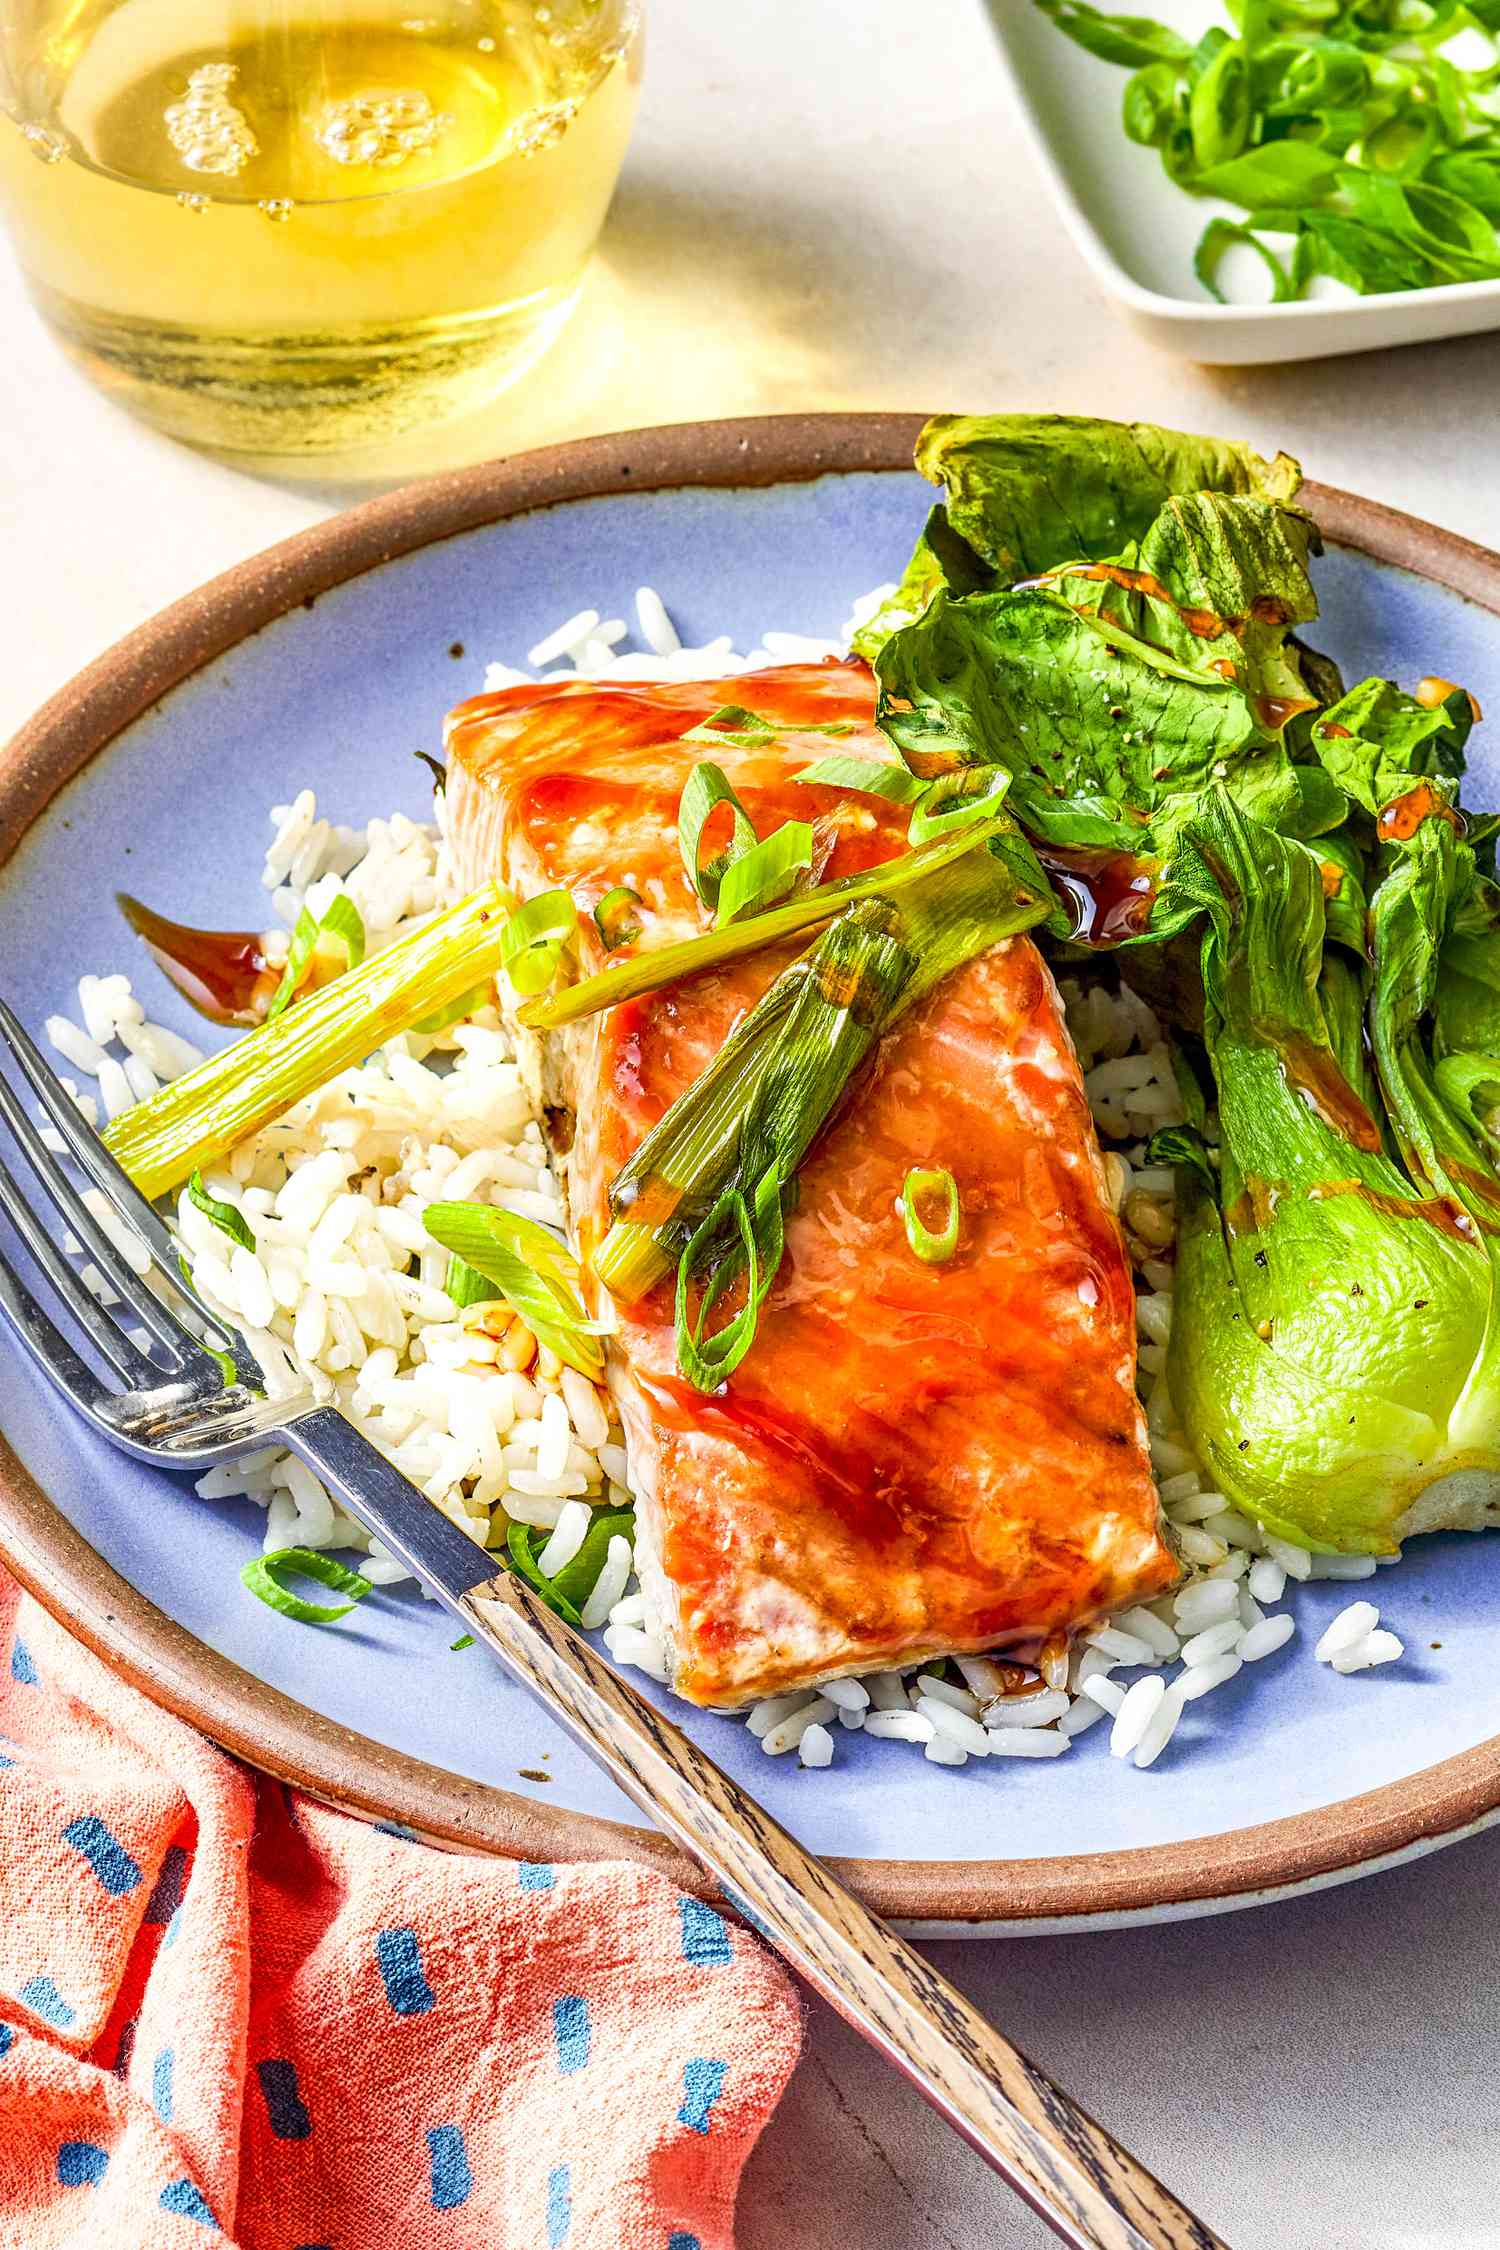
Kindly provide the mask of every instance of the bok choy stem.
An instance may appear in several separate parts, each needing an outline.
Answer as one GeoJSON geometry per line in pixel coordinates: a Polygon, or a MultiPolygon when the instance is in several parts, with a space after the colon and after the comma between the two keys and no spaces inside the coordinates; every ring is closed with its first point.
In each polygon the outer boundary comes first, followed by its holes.
{"type": "Polygon", "coordinates": [[[266,1022],[113,1122],[104,1137],[111,1152],[144,1194],[155,1199],[398,1033],[430,1017],[496,974],[508,909],[504,893],[493,883],[425,922],[283,1014],[266,1022]]]}

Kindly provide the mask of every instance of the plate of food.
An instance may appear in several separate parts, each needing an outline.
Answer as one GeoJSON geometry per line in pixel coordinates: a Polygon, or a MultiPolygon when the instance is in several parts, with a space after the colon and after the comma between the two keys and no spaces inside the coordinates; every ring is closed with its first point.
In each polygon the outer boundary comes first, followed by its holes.
{"type": "MultiPolygon", "coordinates": [[[[1214,1910],[1367,1871],[1473,1831],[1500,1808],[1500,1627],[1479,1532],[1500,1508],[1500,1372],[1493,1364],[1500,945],[1481,709],[1500,695],[1500,559],[1236,442],[1064,417],[846,416],[692,425],[544,450],[371,502],[241,566],[124,641],[36,717],[0,767],[6,993],[175,1228],[194,1284],[248,1340],[269,1396],[311,1381],[480,1543],[522,1573],[876,1906],[923,1930],[1016,1932],[1214,1910]]],[[[524,1857],[674,1854],[284,1451],[179,1479],[98,1445],[6,1346],[0,1549],[27,1586],[126,1676],[268,1771],[438,1841],[524,1857]]]]}
{"type": "Polygon", "coordinates": [[[1449,0],[1376,10],[1343,1],[1248,7],[1239,0],[1159,0],[1149,11],[1099,9],[1082,0],[991,0],[991,16],[1019,109],[1066,224],[1094,276],[1131,322],[1158,344],[1207,363],[1246,364],[1316,357],[1486,331],[1500,325],[1500,145],[1492,105],[1500,64],[1493,17],[1449,0]]]}

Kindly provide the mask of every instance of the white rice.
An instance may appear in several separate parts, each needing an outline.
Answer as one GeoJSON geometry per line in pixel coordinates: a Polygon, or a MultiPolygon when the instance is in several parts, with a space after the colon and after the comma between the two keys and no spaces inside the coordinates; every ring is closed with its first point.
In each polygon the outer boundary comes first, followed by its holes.
{"type": "MultiPolygon", "coordinates": [[[[210,1195],[242,1212],[256,1247],[237,1246],[182,1194],[174,1219],[198,1289],[247,1335],[273,1397],[307,1389],[335,1404],[475,1542],[500,1550],[512,1522],[547,1532],[538,1567],[553,1576],[578,1554],[597,1505],[629,1503],[628,1459],[609,1395],[485,1306],[461,1314],[443,1290],[448,1258],[426,1235],[421,1214],[437,1198],[479,1199],[561,1228],[562,1198],[498,1013],[489,1007],[435,1037],[404,1034],[229,1153],[206,1182],[210,1195]]],[[[997,1695],[993,1668],[961,1658],[956,1682],[933,1661],[766,1698],[743,1716],[764,1751],[817,1771],[835,1761],[838,1729],[919,1748],[930,1762],[961,1768],[972,1757],[1053,1758],[1106,1715],[1113,1755],[1147,1768],[1168,1748],[1187,1707],[1286,1646],[1296,1630],[1291,1614],[1266,1615],[1296,1582],[1373,1576],[1375,1558],[1312,1554],[1248,1521],[1207,1486],[1181,1432],[1163,1376],[1172,1315],[1172,1172],[1145,1160],[1149,1134],[1182,1117],[1167,1047],[1153,1011],[1128,988],[1065,981],[1061,989],[1137,1278],[1140,1387],[1164,1512],[1190,1577],[1178,1591],[1093,1626],[1049,1679],[1024,1696],[997,1695]]],[[[304,902],[320,915],[341,891],[358,907],[372,952],[438,906],[449,888],[440,796],[430,825],[396,814],[353,829],[320,816],[313,790],[275,808],[262,882],[276,918],[262,945],[275,963],[304,902]]],[[[638,588],[633,605],[641,647],[626,648],[627,623],[584,608],[530,648],[529,673],[491,664],[488,689],[546,678],[685,679],[837,655],[894,590],[884,585],[861,599],[837,642],[772,630],[746,655],[724,637],[687,649],[655,589],[638,588]]],[[[98,1093],[64,1082],[90,1122],[115,1116],[203,1059],[193,1042],[148,1020],[127,976],[81,977],[77,1016],[48,1018],[49,1043],[98,1093]]],[[[248,1498],[266,1510],[264,1545],[352,1549],[373,1584],[399,1585],[410,1573],[339,1511],[316,1477],[287,1452],[270,1447],[197,1480],[204,1499],[248,1498]]],[[[582,1617],[618,1663],[666,1680],[666,1652],[646,1626],[629,1540],[615,1535],[582,1617]]],[[[1340,1674],[1395,1662],[1404,1650],[1363,1600],[1335,1617],[1313,1653],[1340,1674]]],[[[88,1265],[87,1285],[109,1303],[109,1285],[88,1265]]]]}

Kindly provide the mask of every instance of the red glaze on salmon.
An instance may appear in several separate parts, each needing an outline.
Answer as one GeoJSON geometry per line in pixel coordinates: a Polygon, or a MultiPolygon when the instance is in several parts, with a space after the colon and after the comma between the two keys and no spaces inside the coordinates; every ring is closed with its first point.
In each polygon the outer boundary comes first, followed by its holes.
{"type": "MultiPolygon", "coordinates": [[[[895,1024],[801,1170],[784,1261],[749,1354],[720,1394],[704,1398],[677,1374],[670,1287],[617,1311],[610,1366],[639,1494],[637,1564],[681,1694],[723,1707],[834,1675],[1031,1639],[1161,1591],[1178,1573],[1163,1539],[1135,1384],[1134,1292],[1082,1086],[1051,975],[1029,939],[1015,938],[958,971],[895,1024]],[[923,1265],[910,1249],[896,1199],[912,1166],[947,1167],[962,1199],[959,1250],[946,1265],[923,1265]]],[[[846,875],[903,849],[908,812],[877,797],[796,783],[799,769],[832,753],[891,760],[866,667],[820,664],[671,686],[585,683],[511,689],[461,705],[449,722],[448,832],[466,884],[497,875],[520,896],[566,886],[580,905],[584,973],[608,961],[589,909],[621,882],[641,894],[639,950],[706,926],[678,852],[674,821],[684,781],[699,757],[724,768],[761,835],[791,816],[814,819],[821,875],[846,875]],[[740,741],[682,740],[730,704],[753,711],[775,734],[717,721],[740,741]]],[[[533,1043],[524,1058],[546,1107],[584,1259],[609,1225],[608,1183],[792,954],[791,949],[704,974],[533,1043]]]]}

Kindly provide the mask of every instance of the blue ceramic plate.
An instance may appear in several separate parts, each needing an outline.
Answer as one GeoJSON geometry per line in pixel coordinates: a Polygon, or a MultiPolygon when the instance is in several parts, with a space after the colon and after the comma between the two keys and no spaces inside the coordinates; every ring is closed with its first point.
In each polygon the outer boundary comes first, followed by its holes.
{"type": "MultiPolygon", "coordinates": [[[[917,422],[907,417],[823,417],[677,429],[562,448],[425,486],[341,518],[236,571],[132,637],[39,716],[0,766],[4,986],[32,1027],[71,1001],[80,970],[130,963],[153,1014],[202,1034],[131,946],[111,899],[121,884],[191,922],[256,923],[266,808],[311,781],[323,811],[355,822],[393,807],[425,811],[417,747],[438,748],[443,710],[481,685],[486,658],[515,660],[561,616],[586,603],[624,614],[639,583],[655,584],[690,641],[729,631],[745,647],[767,626],[833,634],[855,594],[901,567],[930,497],[906,463],[917,422]]],[[[815,1775],[764,1757],[742,1724],[691,1715],[694,1735],[816,1850],[840,1858],[866,1894],[905,1920],[930,1927],[1031,1928],[1206,1910],[1353,1873],[1468,1831],[1500,1806],[1500,1547],[1454,1536],[1416,1543],[1378,1596],[1409,1652],[1402,1664],[1348,1680],[1311,1661],[1312,1641],[1349,1592],[1315,1585],[1298,1600],[1295,1643],[1191,1711],[1166,1758],[1145,1775],[1109,1757],[1102,1727],[1059,1761],[936,1768],[900,1745],[840,1734],[835,1767],[815,1775]]],[[[666,1850],[557,1728],[477,1650],[453,1655],[450,1619],[413,1594],[373,1600],[334,1632],[299,1628],[246,1597],[237,1579],[263,1521],[248,1503],[213,1503],[97,1444],[4,1344],[0,1372],[11,1461],[0,1451],[0,1545],[28,1584],[125,1673],[243,1754],[338,1801],[451,1840],[527,1856],[666,1850]]],[[[1324,643],[1347,673],[1446,674],[1500,707],[1500,561],[1389,513],[1313,488],[1331,546],[1319,570],[1324,643]]]]}

